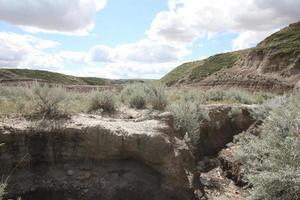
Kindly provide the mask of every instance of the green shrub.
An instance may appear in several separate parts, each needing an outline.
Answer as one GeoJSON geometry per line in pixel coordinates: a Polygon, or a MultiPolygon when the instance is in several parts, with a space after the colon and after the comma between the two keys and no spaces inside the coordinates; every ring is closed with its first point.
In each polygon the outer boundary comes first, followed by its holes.
{"type": "Polygon", "coordinates": [[[66,91],[63,87],[55,87],[43,86],[43,87],[37,84],[33,85],[31,89],[27,91],[27,92],[26,96],[28,101],[32,104],[31,107],[32,109],[29,114],[32,117],[37,117],[50,118],[48,119],[55,118],[63,117],[67,116],[67,113],[62,106],[61,107],[63,101],[65,100],[67,96],[66,91]]]}
{"type": "Polygon", "coordinates": [[[130,84],[125,86],[121,93],[121,101],[126,104],[128,104],[131,108],[142,109],[146,107],[146,94],[145,89],[146,91],[145,85],[140,83],[135,83],[137,84],[130,84]]]}
{"type": "Polygon", "coordinates": [[[200,138],[199,128],[203,120],[209,120],[209,117],[208,112],[201,104],[201,102],[186,98],[184,98],[170,104],[167,109],[173,114],[174,118],[174,122],[175,128],[177,128],[183,135],[187,134],[191,140],[193,142],[197,142],[200,138]]]}
{"type": "Polygon", "coordinates": [[[168,103],[167,98],[165,91],[165,87],[164,87],[160,85],[149,84],[145,86],[145,91],[148,97],[148,99],[147,97],[149,103],[152,107],[152,109],[157,110],[161,110],[161,111],[165,109],[168,103]]]}
{"type": "Polygon", "coordinates": [[[270,111],[270,115],[266,118],[261,128],[261,132],[259,136],[241,136],[238,143],[239,147],[235,157],[240,160],[245,170],[245,177],[248,182],[250,187],[248,199],[255,200],[260,200],[264,199],[269,200],[282,200],[286,199],[291,200],[296,200],[300,199],[300,115],[300,97],[292,97],[285,103],[270,111]]]}
{"type": "Polygon", "coordinates": [[[110,91],[106,90],[104,91],[97,91],[91,94],[90,102],[88,110],[88,112],[95,112],[99,111],[105,113],[111,114],[115,112],[116,110],[116,98],[114,94],[110,91]]]}
{"type": "Polygon", "coordinates": [[[273,98],[265,100],[265,102],[264,102],[256,107],[255,107],[251,110],[251,114],[254,119],[259,120],[263,120],[268,116],[271,111],[277,108],[290,101],[291,99],[292,98],[286,95],[281,95],[283,96],[276,96],[273,98]]]}
{"type": "Polygon", "coordinates": [[[29,116],[36,117],[54,118],[60,116],[67,116],[68,113],[76,113],[85,111],[88,107],[87,103],[90,95],[88,93],[72,92],[71,91],[67,92],[63,87],[55,86],[57,87],[49,87],[47,86],[43,87],[35,83],[32,87],[18,87],[0,86],[0,114],[4,114],[4,115],[13,113],[17,114],[21,114],[29,116]]]}
{"type": "Polygon", "coordinates": [[[28,103],[27,99],[25,98],[27,94],[29,89],[28,88],[12,87],[0,86],[0,114],[20,113],[24,113],[25,112],[27,108],[26,106],[28,103]]]}
{"type": "Polygon", "coordinates": [[[141,95],[132,95],[131,97],[130,95],[129,101],[129,105],[131,108],[140,109],[144,109],[146,105],[146,101],[144,97],[141,95]]]}

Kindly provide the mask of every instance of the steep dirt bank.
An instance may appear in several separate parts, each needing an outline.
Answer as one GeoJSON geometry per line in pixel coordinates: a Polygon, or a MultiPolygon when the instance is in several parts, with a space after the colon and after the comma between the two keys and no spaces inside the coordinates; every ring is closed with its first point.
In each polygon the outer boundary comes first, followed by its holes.
{"type": "Polygon", "coordinates": [[[246,131],[250,134],[256,134],[250,131],[256,130],[259,123],[256,123],[251,114],[251,110],[256,106],[240,105],[211,105],[207,107],[210,111],[210,121],[205,121],[201,124],[199,134],[200,132],[200,139],[195,143],[194,152],[197,163],[197,167],[200,173],[200,180],[204,188],[207,199],[214,200],[245,200],[246,195],[244,190],[242,188],[245,184],[242,179],[243,173],[240,163],[234,159],[233,153],[236,146],[228,147],[226,146],[233,141],[233,137],[241,132],[246,131]]]}
{"type": "Polygon", "coordinates": [[[198,160],[206,156],[216,156],[222,149],[226,148],[226,144],[232,142],[234,136],[248,129],[255,121],[251,115],[251,110],[255,106],[243,105],[230,105],[217,104],[213,105],[208,105],[207,108],[209,111],[209,120],[202,121],[198,132],[199,136],[197,141],[192,141],[195,145],[195,155],[198,160]]]}
{"type": "Polygon", "coordinates": [[[158,120],[150,120],[139,122],[132,120],[122,120],[82,115],[76,115],[66,122],[61,122],[50,129],[48,124],[45,129],[23,119],[2,119],[0,125],[0,141],[5,144],[0,148],[1,175],[7,176],[24,155],[28,155],[9,179],[6,197],[16,199],[19,195],[23,199],[105,199],[109,200],[124,199],[132,200],[136,199],[163,200],[171,199],[186,200],[194,199],[194,191],[197,191],[197,181],[193,180],[195,173],[194,162],[190,152],[183,141],[176,138],[171,127],[167,122],[165,114],[158,120]]]}
{"type": "Polygon", "coordinates": [[[80,114],[72,116],[69,120],[46,122],[36,122],[17,117],[0,118],[0,143],[5,144],[0,146],[0,174],[6,177],[26,154],[25,158],[11,176],[8,182],[6,198],[15,199],[19,196],[26,200],[44,199],[48,200],[59,199],[65,199],[142,200],[157,200],[228,199],[239,199],[243,194],[226,173],[228,170],[218,157],[218,153],[223,150],[236,134],[248,129],[253,121],[250,114],[251,106],[241,105],[225,105],[218,104],[207,106],[211,120],[201,123],[199,140],[193,142],[195,146],[186,143],[174,129],[172,116],[168,113],[129,110],[117,117],[122,119],[80,114]],[[202,195],[205,190],[207,198],[202,195]]]}

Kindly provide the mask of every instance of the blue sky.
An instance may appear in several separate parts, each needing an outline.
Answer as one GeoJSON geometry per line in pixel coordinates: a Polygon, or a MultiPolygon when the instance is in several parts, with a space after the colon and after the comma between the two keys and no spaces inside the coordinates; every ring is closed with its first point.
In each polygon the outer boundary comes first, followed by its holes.
{"type": "Polygon", "coordinates": [[[25,0],[0,0],[0,67],[40,69],[82,76],[92,76],[110,78],[160,78],[168,72],[183,62],[205,58],[218,53],[252,47],[268,35],[285,26],[300,19],[300,12],[296,9],[300,7],[300,1],[296,0],[275,1],[269,0],[234,0],[230,1],[222,0],[117,0],[41,0],[37,1],[25,0]]]}

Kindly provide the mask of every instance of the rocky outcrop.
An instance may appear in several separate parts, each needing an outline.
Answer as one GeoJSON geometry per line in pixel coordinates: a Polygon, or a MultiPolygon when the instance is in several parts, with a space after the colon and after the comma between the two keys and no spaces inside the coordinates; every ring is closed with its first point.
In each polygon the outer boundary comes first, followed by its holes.
{"type": "Polygon", "coordinates": [[[193,157],[185,142],[177,138],[173,131],[171,115],[165,114],[157,115],[155,119],[150,119],[145,121],[133,120],[104,118],[97,116],[80,114],[72,117],[66,121],[58,121],[39,124],[19,118],[8,118],[0,120],[0,140],[3,144],[0,148],[0,174],[5,177],[12,172],[8,182],[6,198],[15,199],[20,196],[24,199],[67,199],[138,200],[142,199],[151,200],[190,200],[195,198],[195,194],[201,194],[199,189],[200,183],[195,179],[198,175],[195,170],[193,157]]]}
{"type": "MultiPolygon", "coordinates": [[[[224,148],[219,154],[218,159],[219,159],[222,170],[224,176],[234,181],[235,184],[239,186],[244,186],[248,183],[243,179],[244,174],[244,170],[240,161],[236,159],[235,154],[238,148],[238,144],[231,143],[231,144],[228,148],[224,148]]],[[[261,131],[260,128],[262,121],[257,121],[254,123],[243,133],[241,134],[247,135],[251,134],[252,135],[258,136],[259,132],[261,131]]]]}
{"type": "Polygon", "coordinates": [[[201,123],[200,128],[198,132],[199,134],[198,141],[195,141],[192,143],[196,144],[195,151],[196,159],[201,160],[205,156],[215,156],[223,149],[224,149],[229,142],[232,142],[234,136],[248,129],[255,121],[251,115],[251,110],[253,106],[241,105],[217,105],[209,105],[207,108],[209,112],[209,120],[206,120],[201,123]]]}

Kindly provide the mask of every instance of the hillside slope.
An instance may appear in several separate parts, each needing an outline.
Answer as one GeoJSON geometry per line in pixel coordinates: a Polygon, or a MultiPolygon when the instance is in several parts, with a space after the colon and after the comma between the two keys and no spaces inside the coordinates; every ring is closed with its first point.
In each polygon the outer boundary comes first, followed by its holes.
{"type": "Polygon", "coordinates": [[[107,79],[88,77],[85,78],[81,77],[77,77],[63,74],[52,72],[40,70],[20,69],[0,69],[0,82],[9,81],[30,80],[39,80],[48,82],[52,83],[70,85],[105,85],[110,83],[111,81],[107,79]]]}
{"type": "Polygon", "coordinates": [[[204,60],[194,62],[186,63],[178,67],[161,79],[161,81],[169,86],[180,86],[184,85],[193,86],[198,86],[206,88],[217,87],[241,87],[254,90],[269,90],[281,92],[294,89],[300,79],[300,22],[289,25],[289,26],[273,34],[260,43],[254,48],[235,52],[220,54],[216,55],[204,60]]]}
{"type": "Polygon", "coordinates": [[[100,78],[92,77],[79,77],[67,75],[59,73],[52,72],[40,70],[22,69],[12,69],[0,68],[0,83],[3,82],[9,82],[32,81],[36,81],[34,80],[57,84],[70,85],[101,85],[122,84],[136,82],[143,82],[146,80],[124,79],[116,80],[100,78]]]}

